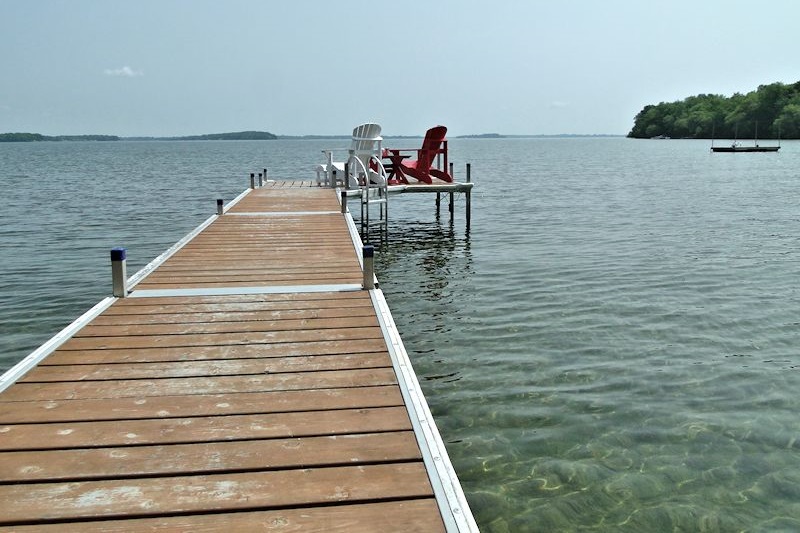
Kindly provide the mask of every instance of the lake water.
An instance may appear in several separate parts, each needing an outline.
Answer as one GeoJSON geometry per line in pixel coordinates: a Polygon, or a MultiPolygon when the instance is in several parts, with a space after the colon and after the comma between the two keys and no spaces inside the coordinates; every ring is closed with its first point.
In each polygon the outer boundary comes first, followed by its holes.
{"type": "MultiPolygon", "coordinates": [[[[784,142],[779,154],[712,154],[704,141],[640,141],[617,138],[542,139],[452,140],[449,145],[459,178],[470,161],[474,183],[471,232],[464,231],[464,197],[456,197],[455,221],[451,224],[444,201],[440,219],[428,194],[392,198],[390,244],[377,258],[378,275],[481,531],[800,531],[800,294],[797,281],[800,275],[800,142],[784,142]]],[[[0,368],[8,368],[110,292],[109,248],[127,246],[129,274],[135,272],[214,212],[216,198],[232,199],[249,184],[249,173],[267,167],[273,179],[311,178],[322,148],[346,146],[348,141],[0,143],[0,180],[5,200],[0,238],[0,368]]]]}

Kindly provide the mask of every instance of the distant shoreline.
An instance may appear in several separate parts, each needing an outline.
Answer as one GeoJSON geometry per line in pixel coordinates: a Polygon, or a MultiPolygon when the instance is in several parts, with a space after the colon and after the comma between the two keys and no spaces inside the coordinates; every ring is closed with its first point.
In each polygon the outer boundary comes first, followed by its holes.
{"type": "Polygon", "coordinates": [[[596,137],[600,138],[613,137],[625,137],[625,135],[619,134],[538,134],[516,135],[510,135],[491,133],[486,134],[466,135],[457,136],[454,138],[463,139],[503,139],[526,138],[591,138],[596,137]]]}
{"type": "MultiPolygon", "coordinates": [[[[267,132],[257,131],[238,132],[168,137],[145,136],[123,137],[112,135],[69,135],[49,136],[37,133],[0,133],[0,142],[54,142],[73,141],[90,142],[141,141],[196,141],[219,140],[310,140],[347,139],[351,137],[344,135],[310,135],[296,136],[278,135],[267,132]]],[[[508,135],[493,133],[485,134],[461,135],[453,138],[460,139],[506,139],[529,138],[591,138],[626,137],[621,134],[546,134],[524,135],[508,135]]],[[[385,139],[413,139],[422,138],[422,135],[400,136],[384,136],[385,139]]]]}

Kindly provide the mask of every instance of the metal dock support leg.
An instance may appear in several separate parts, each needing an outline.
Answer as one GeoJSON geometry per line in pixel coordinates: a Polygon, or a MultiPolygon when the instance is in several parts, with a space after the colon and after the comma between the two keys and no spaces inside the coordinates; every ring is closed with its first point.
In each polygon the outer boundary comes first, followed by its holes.
{"type": "Polygon", "coordinates": [[[452,222],[454,218],[454,193],[450,191],[449,196],[449,205],[450,221],[452,222]]]}
{"type": "MultiPolygon", "coordinates": [[[[450,221],[452,222],[454,218],[454,193],[450,192],[449,195],[449,205],[450,221]]],[[[454,172],[454,163],[450,162],[449,165],[449,171],[450,175],[453,180],[455,179],[454,172]]]]}
{"type": "MultiPolygon", "coordinates": [[[[471,222],[471,188],[466,191],[466,229],[469,230],[471,222]]],[[[466,182],[471,184],[471,164],[467,162],[466,167],[466,182]]]]}

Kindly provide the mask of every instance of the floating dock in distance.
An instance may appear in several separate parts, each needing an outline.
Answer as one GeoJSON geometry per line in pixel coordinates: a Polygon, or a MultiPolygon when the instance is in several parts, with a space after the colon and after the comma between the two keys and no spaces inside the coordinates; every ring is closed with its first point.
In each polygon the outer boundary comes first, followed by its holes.
{"type": "Polygon", "coordinates": [[[105,299],[0,378],[0,527],[21,531],[251,530],[282,531],[478,531],[380,289],[363,289],[375,280],[362,272],[361,244],[351,216],[342,212],[336,192],[304,182],[274,182],[247,191],[126,282],[126,297],[105,299]]]}
{"type": "Polygon", "coordinates": [[[766,152],[778,152],[781,146],[751,146],[733,145],[731,146],[711,146],[711,152],[734,153],[743,153],[766,152]]]}

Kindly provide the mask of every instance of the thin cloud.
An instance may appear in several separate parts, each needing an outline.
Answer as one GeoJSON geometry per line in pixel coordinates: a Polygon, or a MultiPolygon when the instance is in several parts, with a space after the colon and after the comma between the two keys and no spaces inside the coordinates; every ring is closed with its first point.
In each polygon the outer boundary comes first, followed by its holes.
{"type": "Polygon", "coordinates": [[[564,108],[569,106],[568,102],[558,101],[554,101],[550,103],[550,108],[564,108]]]}
{"type": "Polygon", "coordinates": [[[105,69],[104,74],[108,76],[127,77],[133,77],[142,76],[143,72],[140,70],[135,70],[128,66],[124,66],[119,68],[113,69],[105,69]]]}

